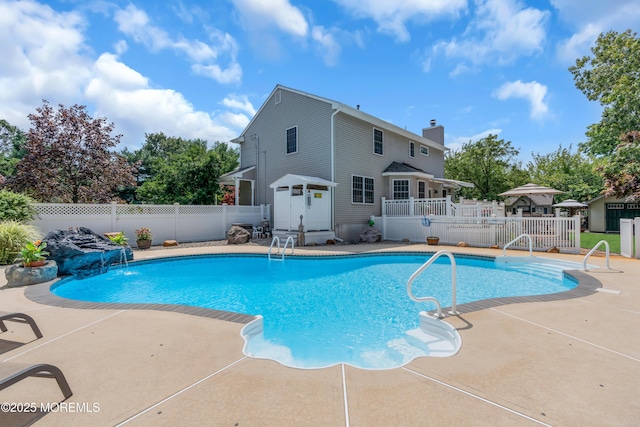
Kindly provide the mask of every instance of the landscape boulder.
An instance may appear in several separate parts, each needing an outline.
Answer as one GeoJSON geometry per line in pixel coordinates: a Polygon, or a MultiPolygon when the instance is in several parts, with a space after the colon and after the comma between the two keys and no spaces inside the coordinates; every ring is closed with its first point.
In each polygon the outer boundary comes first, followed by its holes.
{"type": "Polygon", "coordinates": [[[5,275],[8,287],[16,287],[36,284],[52,280],[56,278],[58,273],[58,268],[56,262],[52,260],[47,260],[44,266],[40,267],[24,267],[22,263],[10,265],[5,270],[5,275]]]}
{"type": "Polygon", "coordinates": [[[249,242],[251,238],[251,233],[244,228],[239,226],[232,226],[229,230],[227,234],[227,243],[231,245],[243,244],[249,242]]]}
{"type": "Polygon", "coordinates": [[[46,249],[50,254],[47,258],[56,261],[58,268],[58,275],[71,275],[77,278],[84,278],[107,272],[111,264],[123,263],[133,259],[133,251],[128,245],[122,246],[114,243],[104,236],[95,233],[88,228],[80,227],[75,229],[53,231],[47,234],[43,240],[47,245],[46,249]]]}
{"type": "Polygon", "coordinates": [[[373,243],[380,242],[382,238],[380,231],[375,228],[371,226],[366,227],[360,234],[360,243],[373,243]]]}

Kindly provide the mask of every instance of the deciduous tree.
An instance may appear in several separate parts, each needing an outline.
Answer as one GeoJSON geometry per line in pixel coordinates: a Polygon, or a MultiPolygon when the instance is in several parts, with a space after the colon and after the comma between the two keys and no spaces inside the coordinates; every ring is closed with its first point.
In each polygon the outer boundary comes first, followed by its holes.
{"type": "Polygon", "coordinates": [[[640,130],[640,40],[635,33],[628,30],[622,33],[611,31],[600,35],[591,51],[593,56],[585,56],[577,60],[575,65],[569,68],[574,78],[576,86],[592,101],[598,101],[604,108],[600,122],[590,125],[586,133],[589,140],[582,145],[590,155],[607,156],[615,151],[621,135],[640,130]]]}
{"type": "Polygon", "coordinates": [[[516,159],[519,152],[512,146],[510,141],[498,139],[496,135],[491,134],[475,142],[464,144],[462,148],[449,154],[445,159],[445,177],[473,183],[476,188],[462,188],[460,194],[468,198],[475,198],[493,200],[497,198],[498,194],[516,186],[526,183],[528,179],[527,173],[520,168],[520,164],[516,159]]]}
{"type": "Polygon", "coordinates": [[[629,200],[640,200],[640,132],[635,131],[629,133],[622,137],[622,141],[617,147],[613,155],[603,161],[598,170],[603,176],[605,180],[605,188],[604,195],[625,198],[629,200]]]}
{"type": "Polygon", "coordinates": [[[119,144],[121,135],[112,135],[114,124],[107,122],[105,118],[92,118],[87,112],[85,106],[75,105],[68,108],[61,104],[57,110],[44,101],[42,106],[29,116],[32,126],[26,135],[26,154],[18,164],[16,176],[8,182],[11,188],[30,195],[37,200],[44,202],[89,203],[102,203],[117,200],[117,190],[124,186],[135,185],[135,167],[128,163],[125,158],[111,150],[119,144]]]}
{"type": "Polygon", "coordinates": [[[5,119],[0,119],[0,176],[9,177],[14,175],[16,170],[15,167],[18,162],[26,153],[25,147],[26,141],[25,134],[18,128],[10,124],[5,119]]]}
{"type": "Polygon", "coordinates": [[[595,170],[594,162],[589,159],[578,151],[572,153],[571,144],[568,149],[559,146],[558,150],[548,154],[532,154],[533,160],[526,165],[532,181],[538,184],[554,188],[565,192],[557,196],[555,200],[574,199],[580,201],[587,201],[599,195],[603,188],[603,179],[595,170]]]}
{"type": "Polygon", "coordinates": [[[167,204],[171,203],[192,204],[216,204],[222,197],[224,192],[218,184],[218,176],[237,168],[239,153],[225,143],[216,142],[212,148],[208,148],[206,141],[198,139],[194,140],[187,140],[176,137],[169,137],[161,133],[147,134],[145,143],[139,151],[124,153],[131,161],[140,161],[139,187],[136,193],[136,199],[146,203],[167,204]]]}

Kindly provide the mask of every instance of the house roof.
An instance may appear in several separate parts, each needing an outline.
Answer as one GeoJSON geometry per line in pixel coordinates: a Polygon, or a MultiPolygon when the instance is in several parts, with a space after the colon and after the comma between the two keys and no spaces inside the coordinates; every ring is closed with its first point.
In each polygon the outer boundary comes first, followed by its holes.
{"type": "Polygon", "coordinates": [[[512,206],[518,201],[522,199],[530,199],[531,203],[537,206],[551,206],[553,203],[553,195],[547,194],[541,194],[537,195],[518,196],[510,197],[506,197],[504,202],[506,206],[512,206]]]}
{"type": "Polygon", "coordinates": [[[472,188],[476,186],[472,183],[456,180],[441,178],[434,178],[434,175],[403,162],[397,162],[393,161],[382,173],[383,176],[402,175],[419,176],[433,181],[442,184],[447,187],[455,188],[466,187],[472,188]]]}
{"type": "Polygon", "coordinates": [[[396,162],[394,161],[383,171],[382,176],[397,175],[401,175],[422,176],[429,179],[433,179],[435,176],[423,170],[414,167],[406,163],[396,162]]]}
{"type": "Polygon", "coordinates": [[[338,185],[337,183],[317,177],[306,176],[293,174],[287,174],[270,184],[270,188],[285,187],[290,186],[307,184],[308,185],[319,185],[323,186],[334,187],[338,185]]]}
{"type": "Polygon", "coordinates": [[[252,170],[255,169],[255,165],[243,168],[239,168],[233,171],[220,175],[220,178],[225,177],[234,178],[238,177],[239,179],[244,173],[252,170]]]}
{"type": "Polygon", "coordinates": [[[247,125],[238,138],[231,140],[231,142],[241,143],[244,142],[244,135],[251,126],[255,119],[278,90],[285,90],[291,92],[327,103],[335,110],[370,123],[377,127],[402,135],[408,139],[444,152],[449,151],[448,148],[429,139],[408,131],[400,127],[342,103],[333,100],[308,93],[278,84],[247,125]]]}
{"type": "Polygon", "coordinates": [[[219,184],[231,185],[235,185],[236,183],[235,181],[243,178],[244,173],[255,169],[255,165],[243,168],[239,168],[235,170],[221,175],[218,179],[219,184]]]}
{"type": "Polygon", "coordinates": [[[550,195],[563,193],[563,191],[558,190],[548,187],[532,183],[530,183],[525,185],[511,189],[505,192],[497,194],[500,196],[520,196],[543,195],[550,195]]]}

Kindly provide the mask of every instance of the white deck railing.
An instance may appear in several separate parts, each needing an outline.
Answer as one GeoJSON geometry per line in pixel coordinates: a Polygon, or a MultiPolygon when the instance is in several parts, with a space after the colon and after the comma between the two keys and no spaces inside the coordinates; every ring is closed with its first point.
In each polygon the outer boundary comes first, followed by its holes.
{"type": "Polygon", "coordinates": [[[469,200],[462,199],[460,203],[453,203],[450,196],[442,198],[437,198],[421,199],[410,197],[409,199],[393,200],[388,200],[382,197],[382,216],[444,216],[467,217],[505,217],[504,203],[469,200]]]}

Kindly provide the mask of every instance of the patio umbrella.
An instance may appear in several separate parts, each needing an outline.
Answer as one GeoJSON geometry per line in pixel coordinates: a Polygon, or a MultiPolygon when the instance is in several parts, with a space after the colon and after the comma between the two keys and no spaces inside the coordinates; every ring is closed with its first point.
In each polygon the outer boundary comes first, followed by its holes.
{"type": "Polygon", "coordinates": [[[554,207],[560,207],[567,208],[569,211],[569,216],[573,216],[575,210],[588,206],[587,204],[576,201],[578,200],[570,199],[565,200],[565,201],[551,205],[554,207]]]}
{"type": "Polygon", "coordinates": [[[501,196],[524,196],[528,197],[530,201],[529,212],[531,212],[531,195],[551,195],[563,193],[563,191],[557,190],[553,188],[548,187],[539,185],[532,183],[531,183],[515,188],[499,194],[501,196]]]}

